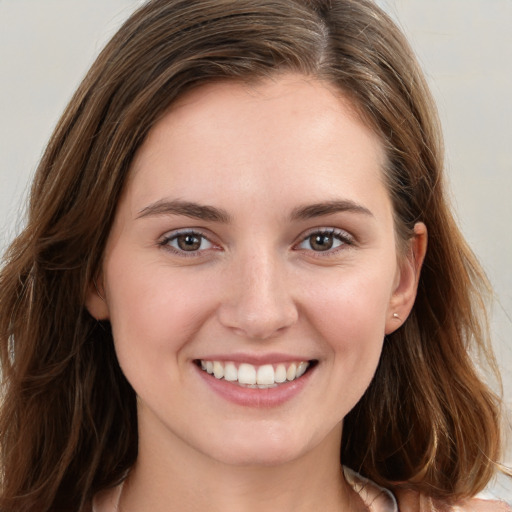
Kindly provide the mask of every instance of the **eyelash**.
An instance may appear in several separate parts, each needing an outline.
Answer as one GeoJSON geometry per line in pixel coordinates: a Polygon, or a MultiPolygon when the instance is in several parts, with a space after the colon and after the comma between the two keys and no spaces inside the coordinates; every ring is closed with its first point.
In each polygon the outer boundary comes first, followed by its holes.
{"type": "Polygon", "coordinates": [[[215,244],[204,234],[199,231],[193,230],[179,230],[171,233],[163,237],[158,243],[158,245],[169,251],[182,257],[199,257],[204,251],[209,250],[215,247],[215,244]],[[173,247],[171,243],[179,240],[180,237],[193,237],[200,240],[200,245],[202,245],[204,241],[208,242],[212,246],[205,249],[201,249],[200,246],[197,250],[187,251],[177,247],[173,247]]]}
{"type": "Polygon", "coordinates": [[[315,257],[327,257],[335,254],[347,246],[351,246],[355,243],[353,236],[346,232],[346,231],[334,228],[324,228],[318,229],[318,228],[311,231],[300,240],[299,244],[296,244],[297,250],[305,250],[310,251],[315,254],[315,257]],[[329,237],[340,242],[337,246],[328,248],[324,250],[315,250],[311,248],[303,248],[301,246],[309,241],[310,247],[313,237],[329,237]]]}
{"type": "MultiPolygon", "coordinates": [[[[294,245],[294,250],[304,250],[312,253],[317,257],[327,257],[335,254],[347,246],[351,246],[355,243],[353,236],[343,230],[332,228],[317,228],[304,235],[298,243],[294,245]],[[333,239],[333,246],[337,240],[339,245],[329,247],[324,250],[314,250],[311,245],[313,237],[327,237],[333,239]],[[309,248],[302,247],[303,244],[307,244],[309,240],[309,248]]],[[[203,233],[197,230],[180,230],[171,233],[163,237],[158,243],[158,245],[175,254],[181,257],[200,257],[204,252],[215,248],[215,244],[203,233]],[[199,248],[189,251],[171,245],[172,242],[177,242],[180,237],[191,237],[199,240],[199,248]],[[200,249],[205,241],[211,246],[207,248],[200,249]]]]}

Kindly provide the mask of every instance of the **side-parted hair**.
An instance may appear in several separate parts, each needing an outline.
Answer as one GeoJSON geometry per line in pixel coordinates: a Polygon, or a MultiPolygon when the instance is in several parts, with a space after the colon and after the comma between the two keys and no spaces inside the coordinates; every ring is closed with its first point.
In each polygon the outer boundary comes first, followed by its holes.
{"type": "Polygon", "coordinates": [[[494,363],[488,346],[484,299],[488,289],[484,275],[453,220],[444,191],[442,142],[436,112],[426,82],[407,42],[390,18],[369,0],[151,0],[132,15],[103,50],[78,89],[57,126],[39,166],[32,187],[26,227],[8,249],[0,275],[0,345],[3,375],[0,421],[0,511],[7,512],[86,511],[94,493],[120,482],[136,459],[138,441],[135,394],[117,364],[109,322],[98,322],[85,310],[85,298],[101,266],[104,248],[134,155],[153,126],[176,99],[191,89],[216,80],[260,81],[287,72],[301,73],[335,86],[350,99],[361,118],[380,138],[388,155],[383,174],[393,204],[398,242],[406,245],[418,220],[428,227],[429,245],[413,310],[403,326],[386,338],[379,367],[366,393],[344,421],[341,461],[380,484],[391,489],[411,489],[448,502],[473,495],[484,487],[495,470],[500,451],[499,402],[480,377],[471,357],[481,353],[494,363]]]}

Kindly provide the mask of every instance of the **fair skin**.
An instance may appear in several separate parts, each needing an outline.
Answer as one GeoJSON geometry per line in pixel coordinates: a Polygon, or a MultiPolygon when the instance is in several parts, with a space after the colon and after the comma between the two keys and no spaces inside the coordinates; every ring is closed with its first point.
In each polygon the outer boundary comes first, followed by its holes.
{"type": "MultiPolygon", "coordinates": [[[[262,506],[281,511],[365,511],[364,506],[342,478],[339,457],[343,418],[359,400],[375,373],[385,336],[398,328],[411,310],[426,243],[426,228],[418,223],[406,255],[398,255],[391,204],[381,174],[385,156],[379,139],[362,123],[346,99],[332,88],[312,78],[288,74],[252,86],[229,82],[206,85],[182,97],[152,130],[136,157],[112,227],[98,284],[101,297],[92,288],[86,305],[96,318],[110,319],[119,363],[138,396],[139,457],[124,486],[120,511],[260,511],[262,506]],[[306,372],[279,383],[279,372],[298,366],[306,372]],[[254,370],[261,387],[247,387],[254,370]],[[232,369],[242,382],[227,380],[232,369]]],[[[114,491],[98,500],[98,510],[115,510],[114,491]]]]}

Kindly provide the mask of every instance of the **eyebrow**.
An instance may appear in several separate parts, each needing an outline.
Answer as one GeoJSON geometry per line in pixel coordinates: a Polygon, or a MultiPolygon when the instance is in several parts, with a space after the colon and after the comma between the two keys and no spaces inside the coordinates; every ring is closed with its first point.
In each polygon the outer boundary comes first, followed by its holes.
{"type": "Polygon", "coordinates": [[[180,215],[196,219],[222,223],[228,223],[230,220],[230,216],[225,210],[211,206],[201,205],[191,202],[179,200],[160,200],[144,208],[138,213],[137,218],[142,218],[150,216],[169,215],[180,215]]]}
{"type": "Polygon", "coordinates": [[[342,212],[348,212],[366,215],[373,217],[373,213],[365,207],[350,200],[331,200],[333,201],[322,202],[298,207],[293,210],[291,216],[291,220],[306,220],[322,216],[330,215],[342,212]]]}
{"type": "MultiPolygon", "coordinates": [[[[193,202],[178,200],[160,200],[142,209],[138,214],[136,218],[142,218],[150,216],[171,215],[180,215],[196,219],[222,223],[230,223],[231,217],[226,210],[211,206],[198,204],[193,202]]],[[[290,217],[293,220],[306,220],[318,217],[335,214],[341,212],[349,212],[367,215],[373,217],[372,213],[369,209],[350,200],[333,200],[298,207],[293,210],[290,217]]]]}

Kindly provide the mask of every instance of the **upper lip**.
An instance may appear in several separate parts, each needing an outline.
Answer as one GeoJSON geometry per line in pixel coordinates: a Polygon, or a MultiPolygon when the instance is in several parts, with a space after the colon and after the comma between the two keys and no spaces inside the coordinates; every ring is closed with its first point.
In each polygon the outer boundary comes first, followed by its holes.
{"type": "Polygon", "coordinates": [[[211,354],[199,357],[197,360],[226,362],[247,363],[257,366],[268,364],[273,364],[297,362],[305,362],[313,360],[311,357],[306,357],[302,355],[279,353],[256,354],[238,353],[234,353],[230,354],[211,354]]]}

